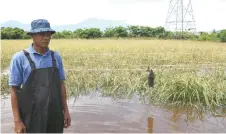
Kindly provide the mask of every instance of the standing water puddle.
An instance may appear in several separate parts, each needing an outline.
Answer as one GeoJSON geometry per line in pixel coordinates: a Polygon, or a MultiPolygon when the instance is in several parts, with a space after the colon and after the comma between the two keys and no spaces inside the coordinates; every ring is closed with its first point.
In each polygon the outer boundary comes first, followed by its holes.
{"type": "MultiPolygon", "coordinates": [[[[152,132],[157,133],[194,132],[209,132],[213,133],[218,132],[226,132],[225,125],[226,127],[226,119],[224,118],[207,117],[204,121],[197,120],[186,123],[183,117],[181,117],[176,120],[172,120],[173,114],[166,110],[152,106],[143,105],[137,101],[124,101],[114,100],[110,97],[103,97],[98,93],[93,93],[91,94],[82,96],[77,98],[74,104],[74,99],[70,99],[68,102],[72,121],[70,127],[64,131],[65,133],[69,132],[70,133],[117,133],[115,132],[124,133],[131,133],[129,132],[138,133],[148,133],[148,118],[153,119],[153,127],[152,132]]],[[[11,107],[10,97],[9,97],[1,101],[1,133],[13,133],[13,117],[11,107]]]]}

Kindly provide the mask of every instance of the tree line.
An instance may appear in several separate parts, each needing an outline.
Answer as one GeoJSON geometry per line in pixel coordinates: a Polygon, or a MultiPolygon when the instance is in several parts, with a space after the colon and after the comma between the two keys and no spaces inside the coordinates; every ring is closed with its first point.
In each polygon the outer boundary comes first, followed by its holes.
{"type": "MultiPolygon", "coordinates": [[[[190,40],[209,41],[217,41],[226,42],[226,29],[218,31],[213,30],[213,31],[209,33],[207,32],[201,32],[194,34],[195,33],[183,32],[184,33],[179,32],[175,32],[167,31],[162,27],[156,27],[154,28],[146,26],[138,26],[134,25],[132,26],[123,27],[121,26],[111,27],[107,28],[103,31],[102,31],[98,28],[89,28],[77,29],[73,31],[69,31],[65,30],[61,32],[57,32],[51,37],[54,39],[87,39],[108,38],[147,38],[168,39],[185,39],[190,40]]],[[[29,37],[24,30],[19,28],[6,27],[2,27],[1,30],[1,39],[30,39],[30,35],[29,37]]]]}

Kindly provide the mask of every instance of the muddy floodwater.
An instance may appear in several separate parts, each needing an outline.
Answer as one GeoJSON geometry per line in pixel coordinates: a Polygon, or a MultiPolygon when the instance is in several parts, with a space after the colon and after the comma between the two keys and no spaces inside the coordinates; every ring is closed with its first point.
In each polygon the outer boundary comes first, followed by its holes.
{"type": "MultiPolygon", "coordinates": [[[[122,132],[129,133],[131,132],[136,133],[145,133],[152,132],[148,128],[148,117],[153,119],[151,126],[153,126],[152,131],[154,133],[159,133],[192,132],[209,132],[213,133],[218,132],[226,133],[226,118],[220,117],[219,118],[208,116],[202,121],[199,120],[191,121],[187,123],[184,116],[176,119],[172,118],[174,117],[173,113],[169,112],[168,110],[159,108],[152,106],[146,105],[142,105],[138,100],[134,99],[130,101],[120,100],[114,100],[110,97],[101,97],[101,94],[97,93],[90,93],[90,94],[78,97],[75,102],[75,98],[68,100],[72,121],[70,128],[64,130],[65,133],[78,133],[82,132],[87,133],[103,133],[101,132],[110,133],[124,133],[122,132]]],[[[11,107],[10,97],[1,100],[1,133],[13,133],[13,117],[11,107]]]]}

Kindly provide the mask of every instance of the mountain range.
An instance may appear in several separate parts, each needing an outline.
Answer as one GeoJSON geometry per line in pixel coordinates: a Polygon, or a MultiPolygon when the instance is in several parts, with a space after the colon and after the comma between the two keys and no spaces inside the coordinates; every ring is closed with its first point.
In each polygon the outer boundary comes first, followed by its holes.
{"type": "MultiPolygon", "coordinates": [[[[80,28],[100,28],[101,32],[102,31],[109,27],[121,26],[126,27],[124,26],[128,26],[131,24],[127,24],[125,21],[111,20],[106,20],[102,19],[90,18],[91,19],[87,19],[76,24],[71,24],[61,25],[51,26],[51,28],[55,30],[61,32],[59,31],[68,30],[73,31],[80,28]]],[[[12,28],[16,27],[26,30],[24,31],[29,31],[30,29],[30,24],[24,24],[15,20],[11,20],[6,22],[5,22],[1,24],[0,23],[1,27],[12,27],[12,28]]]]}

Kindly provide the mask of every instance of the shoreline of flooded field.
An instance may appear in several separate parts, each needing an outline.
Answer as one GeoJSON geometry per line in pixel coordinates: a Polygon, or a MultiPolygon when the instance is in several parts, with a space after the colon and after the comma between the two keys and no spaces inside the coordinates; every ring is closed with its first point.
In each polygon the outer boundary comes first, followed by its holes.
{"type": "MultiPolygon", "coordinates": [[[[148,105],[141,104],[136,96],[131,101],[121,100],[114,100],[110,97],[103,97],[99,92],[94,92],[79,97],[70,99],[68,102],[72,121],[70,127],[63,132],[68,133],[104,133],[102,132],[114,133],[119,132],[124,133],[148,133],[148,119],[150,116],[153,120],[153,124],[152,133],[191,133],[196,132],[205,133],[209,132],[213,133],[218,132],[226,132],[225,125],[226,127],[226,119],[222,117],[218,118],[210,116],[205,118],[203,121],[197,120],[186,122],[185,120],[185,116],[178,117],[173,113],[168,111],[168,110],[148,105]]],[[[10,96],[4,100],[1,100],[1,133],[13,133],[13,119],[11,107],[10,96]]]]}

